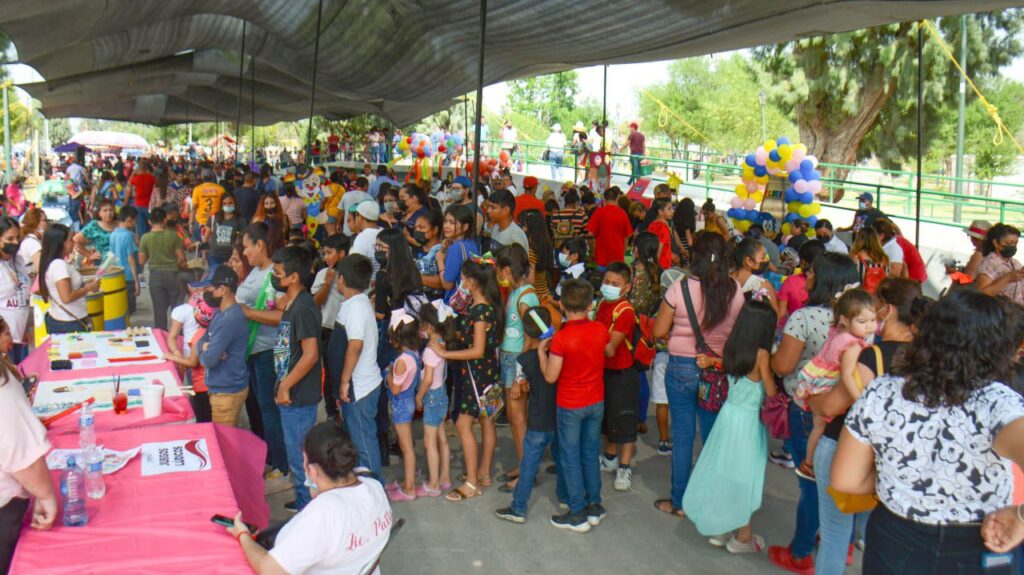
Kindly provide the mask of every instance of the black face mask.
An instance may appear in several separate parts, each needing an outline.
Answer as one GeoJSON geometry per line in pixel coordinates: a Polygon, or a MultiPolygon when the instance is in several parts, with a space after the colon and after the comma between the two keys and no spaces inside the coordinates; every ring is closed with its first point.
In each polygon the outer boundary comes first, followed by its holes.
{"type": "Polygon", "coordinates": [[[387,265],[388,257],[388,252],[381,250],[375,250],[374,257],[380,266],[384,267],[387,265]]]}
{"type": "Polygon", "coordinates": [[[412,234],[414,241],[418,244],[422,246],[427,244],[428,240],[424,232],[418,230],[414,230],[412,234]]]}
{"type": "Polygon", "coordinates": [[[758,275],[762,275],[769,270],[769,262],[765,261],[760,263],[758,267],[753,272],[758,275]]]}
{"type": "Polygon", "coordinates": [[[275,291],[282,292],[286,291],[286,288],[281,284],[282,279],[275,275],[271,275],[271,285],[275,291]]]}
{"type": "Polygon", "coordinates": [[[407,210],[407,203],[403,200],[399,199],[396,203],[397,207],[399,211],[404,212],[407,210]]]}
{"type": "Polygon", "coordinates": [[[831,241],[832,237],[827,235],[821,235],[817,236],[817,238],[820,242],[825,243],[829,243],[827,242],[831,241]]]}
{"type": "Polygon", "coordinates": [[[4,243],[2,248],[4,253],[9,255],[13,255],[17,253],[19,249],[20,243],[4,243]]]}
{"type": "Polygon", "coordinates": [[[203,298],[205,303],[212,308],[219,309],[222,302],[222,298],[214,297],[212,291],[207,291],[203,293],[203,298]]]}
{"type": "Polygon", "coordinates": [[[1017,246],[1006,246],[1001,248],[998,253],[1005,258],[1011,258],[1016,254],[1017,250],[1017,246]]]}

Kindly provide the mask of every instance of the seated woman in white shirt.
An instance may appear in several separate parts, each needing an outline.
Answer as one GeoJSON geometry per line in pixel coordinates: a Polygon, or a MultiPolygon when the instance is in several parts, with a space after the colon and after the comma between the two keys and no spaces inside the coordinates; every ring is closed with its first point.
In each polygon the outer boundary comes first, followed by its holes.
{"type": "Polygon", "coordinates": [[[272,549],[266,550],[249,535],[240,512],[227,532],[238,540],[249,563],[258,575],[272,575],[353,575],[376,572],[376,565],[390,537],[392,521],[392,512],[382,485],[376,478],[359,476],[354,472],[357,457],[354,445],[340,422],[330,420],[315,425],[307,434],[304,445],[305,472],[308,486],[314,490],[314,500],[279,530],[272,549]]]}

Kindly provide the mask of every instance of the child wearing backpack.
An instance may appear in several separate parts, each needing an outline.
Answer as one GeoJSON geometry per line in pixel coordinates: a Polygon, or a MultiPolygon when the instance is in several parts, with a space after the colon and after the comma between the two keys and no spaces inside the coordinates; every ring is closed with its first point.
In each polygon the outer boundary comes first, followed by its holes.
{"type": "Polygon", "coordinates": [[[724,347],[723,366],[729,381],[729,392],[695,466],[682,500],[682,508],[701,534],[710,537],[709,542],[734,554],[758,552],[765,547],[764,537],[753,534],[750,521],[753,513],[761,506],[767,458],[767,433],[759,418],[760,409],[765,395],[774,396],[777,391],[769,364],[777,317],[771,303],[755,299],[745,303],[736,320],[737,329],[733,329],[724,347]]]}
{"type": "Polygon", "coordinates": [[[630,290],[632,275],[629,266],[621,262],[610,262],[607,267],[600,291],[601,299],[596,314],[596,320],[606,326],[609,334],[609,340],[604,349],[604,384],[605,396],[604,427],[607,439],[607,447],[601,458],[601,471],[617,474],[613,485],[616,491],[627,491],[631,485],[631,462],[636,449],[639,391],[640,384],[630,347],[636,327],[636,311],[626,298],[630,290]]]}

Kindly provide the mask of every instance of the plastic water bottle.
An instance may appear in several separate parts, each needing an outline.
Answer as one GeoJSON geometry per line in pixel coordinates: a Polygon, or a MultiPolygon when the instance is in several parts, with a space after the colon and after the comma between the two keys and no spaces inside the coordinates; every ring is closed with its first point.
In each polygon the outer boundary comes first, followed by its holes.
{"type": "Polygon", "coordinates": [[[79,437],[80,447],[83,452],[87,451],[91,447],[95,447],[96,443],[96,439],[94,423],[94,415],[90,405],[84,405],[81,411],[79,419],[79,437]]]}
{"type": "Polygon", "coordinates": [[[93,445],[84,452],[86,482],[88,497],[92,499],[101,499],[105,494],[105,482],[102,469],[103,463],[103,455],[101,449],[93,445]]]}
{"type": "Polygon", "coordinates": [[[64,498],[63,525],[70,527],[86,526],[88,522],[88,516],[86,506],[86,482],[85,473],[77,464],[74,456],[68,456],[67,467],[62,474],[61,485],[61,491],[64,498]]]}

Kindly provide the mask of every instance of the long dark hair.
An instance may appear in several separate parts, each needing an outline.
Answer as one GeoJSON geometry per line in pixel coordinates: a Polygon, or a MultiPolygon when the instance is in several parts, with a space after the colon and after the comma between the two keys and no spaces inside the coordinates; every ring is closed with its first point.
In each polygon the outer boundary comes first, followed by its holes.
{"type": "Polygon", "coordinates": [[[494,265],[481,261],[471,259],[464,262],[461,271],[462,275],[474,281],[479,285],[482,292],[495,311],[496,317],[494,324],[491,329],[499,333],[504,333],[504,306],[496,274],[496,269],[494,265]]]}
{"type": "Polygon", "coordinates": [[[350,475],[354,470],[357,460],[357,453],[353,442],[345,429],[343,424],[335,420],[327,420],[313,426],[306,434],[303,449],[310,465],[316,464],[327,477],[334,481],[340,480],[350,475]]]}
{"type": "Polygon", "coordinates": [[[658,258],[658,250],[661,244],[659,239],[653,233],[647,232],[642,232],[636,236],[634,244],[634,263],[640,264],[644,272],[649,278],[652,286],[658,286],[660,281],[661,270],[658,258]]]}
{"type": "MultiPolygon", "coordinates": [[[[234,195],[232,191],[225,191],[222,195],[220,201],[222,206],[225,199],[230,199],[234,202],[236,211],[235,214],[235,219],[238,219],[237,207],[237,200],[234,195]]],[[[218,223],[223,223],[224,219],[224,209],[219,209],[215,217],[215,221],[218,223]]]]}
{"type": "Polygon", "coordinates": [[[472,236],[475,229],[475,214],[471,207],[461,204],[453,204],[446,209],[445,214],[452,216],[458,226],[465,225],[467,227],[462,237],[464,238],[472,236]]]}
{"type": "Polygon", "coordinates": [[[733,249],[733,264],[736,270],[744,268],[746,258],[754,261],[758,253],[764,249],[760,241],[752,237],[747,237],[737,243],[733,249]]]}
{"type": "MultiPolygon", "coordinates": [[[[718,234],[710,233],[700,233],[694,243],[690,267],[690,273],[700,280],[701,288],[704,304],[704,312],[700,327],[705,331],[712,330],[725,320],[732,300],[739,288],[736,282],[730,275],[730,251],[726,240],[718,234]]],[[[684,283],[683,289],[689,289],[684,283]]]]}
{"type": "Polygon", "coordinates": [[[769,303],[750,299],[742,307],[736,320],[736,328],[731,331],[723,350],[723,365],[725,373],[735,376],[745,376],[751,373],[756,366],[758,353],[762,349],[771,352],[777,321],[777,315],[769,303]]]}
{"type": "Polygon", "coordinates": [[[1011,372],[1011,366],[1020,342],[1013,337],[1018,330],[1006,328],[1015,322],[1008,302],[993,298],[971,287],[953,291],[934,304],[920,321],[918,334],[904,355],[895,362],[893,373],[906,377],[902,392],[905,399],[933,408],[962,405],[974,391],[985,387],[995,381],[1006,381],[1011,372]]]}
{"type": "Polygon", "coordinates": [[[1015,236],[1020,237],[1021,233],[1019,229],[1009,225],[1001,223],[997,223],[991,227],[987,233],[984,241],[982,245],[982,254],[986,256],[996,251],[994,242],[1008,236],[1015,236]]]}
{"type": "Polygon", "coordinates": [[[385,268],[390,282],[389,289],[395,306],[401,304],[408,295],[422,290],[423,284],[407,241],[400,228],[383,229],[377,236],[377,241],[386,244],[388,248],[387,264],[385,268]]]}
{"type": "Polygon", "coordinates": [[[813,277],[812,284],[809,290],[809,298],[805,306],[832,306],[836,298],[836,294],[841,293],[847,285],[858,283],[860,276],[857,265],[851,258],[843,254],[831,253],[825,253],[815,259],[813,266],[813,277]]]}
{"type": "Polygon", "coordinates": [[[530,249],[536,256],[535,271],[540,272],[545,272],[550,270],[554,267],[552,242],[550,237],[546,220],[540,211],[533,209],[522,211],[519,217],[520,224],[524,226],[524,231],[527,236],[530,249]]]}
{"type": "Polygon", "coordinates": [[[672,221],[676,232],[681,238],[685,239],[685,232],[689,231],[693,234],[696,230],[696,212],[695,205],[692,199],[684,197],[678,204],[674,212],[672,221]]]}
{"type": "Polygon", "coordinates": [[[47,304],[50,300],[50,294],[45,280],[46,274],[51,263],[56,260],[63,260],[67,255],[64,251],[64,245],[71,233],[70,229],[64,224],[54,223],[49,225],[43,236],[38,275],[43,279],[39,283],[40,293],[47,304]]]}
{"type": "Polygon", "coordinates": [[[509,245],[500,247],[495,254],[496,267],[500,269],[508,267],[516,280],[525,282],[529,276],[530,266],[528,255],[525,249],[519,244],[514,243],[509,245]]]}

